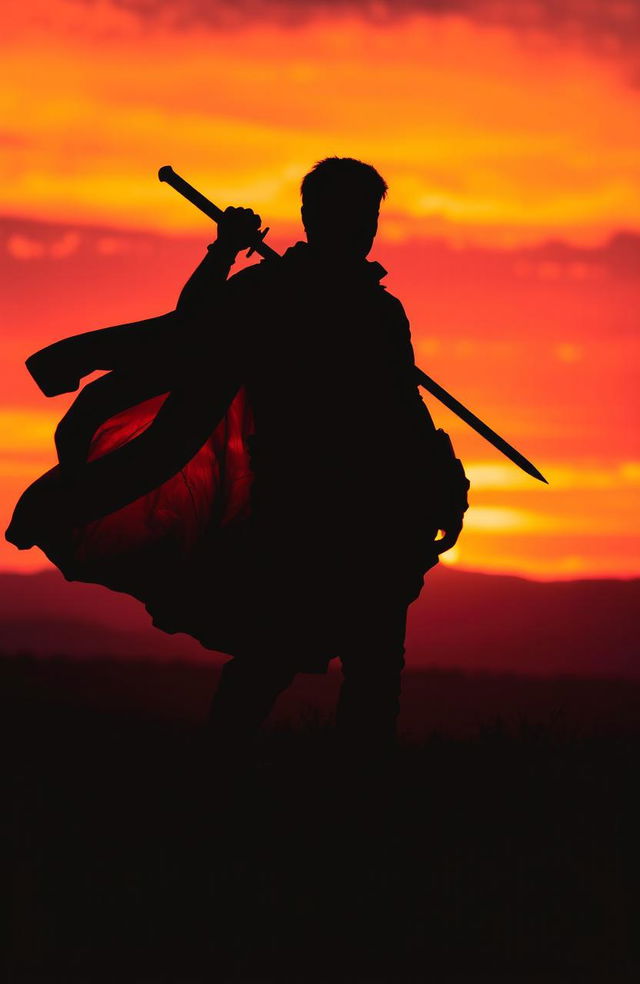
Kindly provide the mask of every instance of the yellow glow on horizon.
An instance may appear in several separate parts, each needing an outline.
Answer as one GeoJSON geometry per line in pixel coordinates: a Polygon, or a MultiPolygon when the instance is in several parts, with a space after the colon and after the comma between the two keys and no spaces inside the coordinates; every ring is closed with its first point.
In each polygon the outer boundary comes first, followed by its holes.
{"type": "Polygon", "coordinates": [[[445,552],[440,555],[440,562],[445,564],[447,566],[456,566],[460,560],[460,549],[457,544],[445,552]]]}
{"type": "MultiPolygon", "coordinates": [[[[589,464],[552,464],[545,468],[550,490],[574,490],[613,489],[623,487],[640,488],[640,462],[612,462],[605,466],[599,463],[589,464]]],[[[471,483],[471,488],[476,491],[481,490],[533,491],[537,487],[531,477],[509,462],[474,462],[465,463],[465,472],[471,483]]]]}
{"type": "Polygon", "coordinates": [[[518,531],[532,532],[567,528],[565,520],[519,508],[504,506],[487,506],[471,507],[465,515],[464,523],[467,530],[482,531],[490,531],[497,534],[518,531]]]}
{"type": "Polygon", "coordinates": [[[15,407],[17,408],[0,408],[0,457],[14,454],[18,452],[41,455],[54,448],[53,438],[55,429],[59,420],[59,413],[55,411],[40,411],[15,407]]]}

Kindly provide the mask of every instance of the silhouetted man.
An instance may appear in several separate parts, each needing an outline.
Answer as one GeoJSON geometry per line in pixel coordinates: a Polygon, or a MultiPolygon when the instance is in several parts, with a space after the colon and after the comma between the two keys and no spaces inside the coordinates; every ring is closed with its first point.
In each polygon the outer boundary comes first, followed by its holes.
{"type": "Polygon", "coordinates": [[[379,283],[387,271],[366,259],[372,246],[387,185],[373,167],[349,158],[330,158],[318,163],[302,182],[302,217],[307,239],[288,249],[280,261],[269,260],[245,269],[223,282],[239,250],[247,247],[261,220],[248,209],[228,209],[208,254],[181,294],[177,310],[222,326],[216,357],[223,373],[243,382],[256,417],[252,443],[251,533],[243,559],[247,618],[252,620],[245,647],[226,663],[208,718],[211,736],[239,747],[252,739],[276,698],[298,671],[325,672],[331,658],[341,658],[343,680],[337,711],[338,732],[352,748],[373,752],[393,744],[398,711],[407,609],[420,592],[424,574],[460,535],[463,509],[436,507],[434,497],[434,425],[417,389],[409,325],[401,303],[379,283]],[[446,537],[433,544],[439,527],[446,537]]]}

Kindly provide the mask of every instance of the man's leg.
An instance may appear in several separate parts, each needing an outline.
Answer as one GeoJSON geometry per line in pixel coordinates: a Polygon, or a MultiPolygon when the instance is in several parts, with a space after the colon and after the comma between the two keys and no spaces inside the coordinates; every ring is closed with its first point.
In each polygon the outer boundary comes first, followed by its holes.
{"type": "Polygon", "coordinates": [[[220,746],[220,752],[244,754],[253,745],[262,724],[268,715],[278,695],[289,686],[295,675],[295,670],[285,661],[270,659],[266,652],[262,658],[233,658],[224,665],[218,687],[211,704],[207,720],[207,734],[212,743],[220,746]]]}
{"type": "Polygon", "coordinates": [[[343,681],[337,706],[336,725],[338,736],[346,751],[373,760],[393,750],[396,742],[396,724],[400,707],[401,675],[404,663],[407,604],[400,604],[394,607],[387,605],[372,606],[366,617],[367,623],[342,656],[343,681]]]}

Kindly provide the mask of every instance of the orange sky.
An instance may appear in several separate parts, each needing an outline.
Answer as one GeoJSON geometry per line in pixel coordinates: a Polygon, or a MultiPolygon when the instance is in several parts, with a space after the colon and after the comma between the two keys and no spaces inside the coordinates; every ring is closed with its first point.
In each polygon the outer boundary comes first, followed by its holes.
{"type": "MultiPolygon", "coordinates": [[[[297,188],[312,162],[329,154],[358,156],[375,164],[391,185],[374,253],[389,269],[388,288],[402,298],[411,320],[417,361],[537,463],[552,483],[548,489],[525,477],[429,399],[436,421],[451,433],[473,484],[465,535],[446,561],[470,568],[552,577],[636,574],[640,572],[638,405],[634,327],[640,291],[632,275],[640,250],[632,234],[626,254],[613,235],[640,232],[640,100],[629,3],[616,4],[618,21],[593,19],[598,3],[529,4],[530,20],[514,22],[507,4],[457,3],[442,17],[423,12],[431,5],[415,2],[410,17],[388,17],[386,4],[339,4],[330,18],[322,5],[258,4],[251,19],[237,14],[248,6],[177,0],[143,16],[110,1],[32,0],[5,11],[0,53],[2,115],[0,185],[7,324],[0,346],[3,377],[0,422],[0,511],[7,520],[18,493],[52,461],[52,431],[66,404],[41,398],[22,366],[28,353],[64,334],[168,310],[211,233],[204,218],[155,178],[158,166],[169,163],[222,204],[248,204],[263,214],[281,247],[300,235],[297,188]],[[146,277],[140,243],[150,256],[164,256],[162,278],[146,277]],[[544,242],[552,238],[569,244],[560,259],[544,242]],[[223,25],[232,9],[236,23],[223,25]]],[[[45,564],[37,551],[22,554],[2,541],[0,567],[23,569],[45,564]]]]}

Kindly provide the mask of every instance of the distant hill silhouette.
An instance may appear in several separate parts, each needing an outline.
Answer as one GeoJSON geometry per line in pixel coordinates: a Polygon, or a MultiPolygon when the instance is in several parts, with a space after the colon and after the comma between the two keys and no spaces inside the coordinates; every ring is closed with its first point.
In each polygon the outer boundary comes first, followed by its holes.
{"type": "Polygon", "coordinates": [[[406,644],[412,661],[422,665],[530,673],[628,676],[640,679],[640,645],[638,634],[637,613],[640,608],[640,579],[591,579],[551,582],[537,582],[522,578],[479,574],[441,568],[431,574],[417,604],[413,606],[406,644]]]}
{"type": "MultiPolygon", "coordinates": [[[[551,675],[567,673],[585,676],[619,676],[640,679],[640,651],[636,618],[640,597],[640,580],[588,580],[540,583],[521,578],[462,572],[442,566],[430,573],[419,600],[411,607],[407,641],[408,668],[436,668],[551,675]]],[[[185,634],[169,635],[154,628],[143,606],[132,598],[95,585],[67,582],[57,570],[32,574],[0,573],[0,651],[5,653],[28,652],[44,657],[62,654],[75,658],[106,657],[117,659],[220,661],[185,634]]]]}
{"type": "Polygon", "coordinates": [[[197,660],[212,658],[198,642],[185,635],[171,636],[154,628],[144,606],[132,597],[95,585],[69,582],[55,569],[30,574],[0,573],[0,650],[6,653],[24,651],[43,656],[64,655],[80,659],[97,656],[128,660],[145,658],[163,660],[177,658],[197,660]]]}

